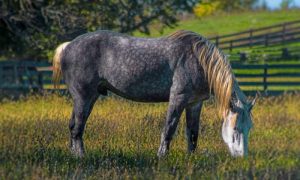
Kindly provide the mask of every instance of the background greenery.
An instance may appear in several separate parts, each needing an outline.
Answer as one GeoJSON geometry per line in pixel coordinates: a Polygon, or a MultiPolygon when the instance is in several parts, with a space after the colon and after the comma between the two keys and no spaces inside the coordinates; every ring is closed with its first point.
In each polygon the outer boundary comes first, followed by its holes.
{"type": "MultiPolygon", "coordinates": [[[[227,13],[225,12],[219,12],[214,15],[206,16],[199,18],[192,18],[180,21],[176,24],[178,25],[173,28],[165,28],[162,34],[163,35],[166,35],[176,30],[183,29],[190,30],[201,34],[208,37],[219,35],[223,35],[232,33],[236,33],[240,31],[247,30],[251,28],[258,28],[272,25],[290,21],[299,20],[300,9],[294,9],[292,10],[264,11],[260,11],[252,12],[254,11],[236,12],[227,13]]],[[[157,37],[161,36],[160,32],[155,28],[155,24],[151,29],[151,36],[157,37]]],[[[137,32],[133,33],[138,36],[147,36],[143,34],[138,32],[137,32]]]]}
{"type": "Polygon", "coordinates": [[[282,11],[267,11],[266,5],[258,6],[259,0],[176,0],[172,1],[158,0],[147,0],[145,1],[135,0],[41,0],[37,1],[33,0],[4,0],[0,2],[0,42],[1,46],[0,51],[0,59],[37,60],[41,60],[51,59],[53,54],[53,49],[60,43],[71,40],[81,34],[100,29],[107,29],[140,36],[150,36],[154,37],[167,34],[177,29],[185,29],[194,31],[207,36],[230,33],[254,27],[259,27],[296,19],[299,10],[292,11],[288,8],[292,2],[291,0],[282,0],[282,11]],[[241,13],[243,19],[239,19],[241,13]]]}
{"type": "Polygon", "coordinates": [[[163,27],[168,26],[172,26],[176,21],[176,14],[185,11],[191,11],[193,7],[199,0],[176,0],[172,1],[158,0],[148,0],[144,1],[138,0],[94,0],[90,1],[84,0],[41,0],[37,1],[33,0],[4,0],[0,2],[0,42],[3,46],[0,50],[0,54],[12,57],[31,58],[35,59],[40,58],[45,58],[48,52],[61,42],[73,39],[79,35],[89,31],[94,31],[98,29],[107,29],[117,31],[124,33],[129,33],[135,30],[145,33],[149,33],[148,25],[152,22],[157,19],[163,27]]]}

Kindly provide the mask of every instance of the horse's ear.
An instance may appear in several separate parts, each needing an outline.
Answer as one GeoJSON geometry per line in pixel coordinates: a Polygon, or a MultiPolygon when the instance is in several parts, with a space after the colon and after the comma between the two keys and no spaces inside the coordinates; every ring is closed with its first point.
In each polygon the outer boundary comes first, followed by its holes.
{"type": "Polygon", "coordinates": [[[257,99],[259,95],[257,94],[259,93],[256,93],[255,98],[251,101],[249,111],[251,111],[256,102],[257,99]]]}

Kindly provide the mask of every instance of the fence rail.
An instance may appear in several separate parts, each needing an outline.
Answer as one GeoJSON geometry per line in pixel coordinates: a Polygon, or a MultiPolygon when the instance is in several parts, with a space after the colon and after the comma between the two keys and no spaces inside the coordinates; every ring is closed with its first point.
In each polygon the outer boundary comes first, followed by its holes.
{"type": "MultiPolygon", "coordinates": [[[[274,92],[278,92],[300,90],[300,64],[258,64],[254,65],[234,64],[232,66],[235,74],[242,89],[246,91],[257,91],[257,90],[270,93],[274,92]]],[[[25,62],[0,62],[0,90],[18,90],[22,91],[35,90],[53,90],[52,77],[52,68],[49,63],[25,62]]]]}
{"type": "Polygon", "coordinates": [[[274,64],[270,65],[266,64],[258,65],[244,65],[238,64],[240,65],[232,65],[233,69],[237,72],[235,74],[238,79],[239,83],[242,87],[249,86],[253,87],[258,88],[263,91],[272,91],[271,87],[276,87],[279,89],[285,90],[287,85],[289,90],[300,90],[300,64],[274,64]],[[247,70],[247,72],[240,72],[244,70],[247,70]]]}
{"type": "Polygon", "coordinates": [[[300,42],[300,20],[288,22],[256,29],[251,29],[237,33],[230,34],[226,35],[212,37],[208,38],[215,43],[218,47],[222,49],[231,51],[236,48],[248,47],[250,48],[254,46],[260,45],[267,46],[273,45],[282,44],[293,42],[300,42]]]}
{"type": "Polygon", "coordinates": [[[43,73],[39,71],[38,70],[39,67],[45,67],[50,65],[46,61],[42,62],[30,61],[1,61],[0,64],[0,89],[40,89],[42,88],[44,83],[43,80],[43,73]]]}

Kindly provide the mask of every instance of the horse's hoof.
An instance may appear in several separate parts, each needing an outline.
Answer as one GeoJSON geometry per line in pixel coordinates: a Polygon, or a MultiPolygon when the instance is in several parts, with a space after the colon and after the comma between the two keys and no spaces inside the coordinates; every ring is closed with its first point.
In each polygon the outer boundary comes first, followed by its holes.
{"type": "Polygon", "coordinates": [[[158,158],[161,159],[165,157],[166,157],[166,156],[168,152],[168,150],[166,146],[160,146],[160,147],[157,154],[158,158]]]}
{"type": "Polygon", "coordinates": [[[70,149],[71,153],[76,157],[79,158],[83,158],[85,153],[82,140],[71,140],[70,149]]]}
{"type": "Polygon", "coordinates": [[[79,158],[83,158],[84,156],[84,151],[80,149],[75,149],[71,148],[71,153],[74,157],[79,158]]]}
{"type": "Polygon", "coordinates": [[[196,148],[190,148],[187,150],[187,154],[191,155],[191,154],[195,153],[196,148]]]}

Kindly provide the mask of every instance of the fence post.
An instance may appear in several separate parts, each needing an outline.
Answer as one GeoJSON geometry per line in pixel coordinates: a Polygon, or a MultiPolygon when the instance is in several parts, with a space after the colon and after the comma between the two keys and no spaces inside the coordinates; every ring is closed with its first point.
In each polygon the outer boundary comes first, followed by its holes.
{"type": "Polygon", "coordinates": [[[229,50],[232,51],[232,48],[233,44],[232,39],[230,42],[230,46],[229,50]]]}
{"type": "Polygon", "coordinates": [[[219,36],[217,34],[215,42],[216,47],[218,47],[219,43],[219,36]]]}
{"type": "Polygon", "coordinates": [[[38,72],[38,89],[41,90],[43,89],[43,73],[39,71],[38,72]]]}
{"type": "Polygon", "coordinates": [[[4,70],[3,71],[3,67],[0,63],[0,89],[2,84],[3,84],[2,75],[3,77],[2,73],[4,70]]]}
{"type": "Polygon", "coordinates": [[[250,37],[250,41],[249,45],[250,49],[252,47],[253,39],[253,30],[251,28],[249,32],[250,37]]]}
{"type": "Polygon", "coordinates": [[[17,68],[17,64],[15,64],[13,65],[14,75],[14,81],[16,85],[19,85],[19,81],[17,68]]]}
{"type": "Polygon", "coordinates": [[[286,36],[285,38],[286,34],[286,23],[283,24],[283,28],[282,32],[283,30],[282,35],[282,44],[286,44],[285,43],[286,36]]]}
{"type": "Polygon", "coordinates": [[[240,61],[241,63],[245,63],[247,60],[247,54],[244,52],[240,52],[240,61]]]}
{"type": "Polygon", "coordinates": [[[284,59],[289,59],[290,58],[290,54],[288,48],[282,48],[282,53],[281,58],[284,59]]]}
{"type": "Polygon", "coordinates": [[[269,41],[269,35],[267,33],[265,36],[265,46],[268,46],[269,44],[268,39],[269,41]]]}
{"type": "Polygon", "coordinates": [[[264,68],[263,81],[263,90],[266,91],[267,89],[267,83],[268,69],[268,65],[266,64],[264,64],[264,68]]]}

